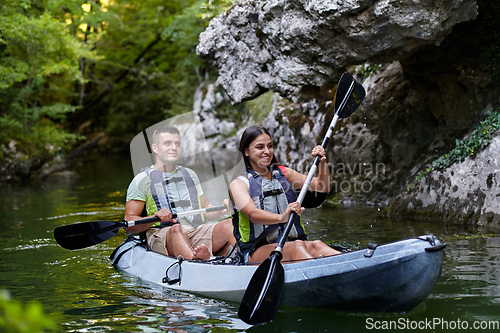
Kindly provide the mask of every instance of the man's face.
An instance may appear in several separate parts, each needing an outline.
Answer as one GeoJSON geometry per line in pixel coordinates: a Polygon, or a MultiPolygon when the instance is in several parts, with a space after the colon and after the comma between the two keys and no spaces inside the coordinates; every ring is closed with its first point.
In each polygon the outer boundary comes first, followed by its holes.
{"type": "Polygon", "coordinates": [[[162,133],[158,135],[157,142],[153,143],[152,147],[158,159],[164,164],[169,164],[176,163],[180,156],[181,147],[180,135],[176,134],[168,133],[162,133]]]}

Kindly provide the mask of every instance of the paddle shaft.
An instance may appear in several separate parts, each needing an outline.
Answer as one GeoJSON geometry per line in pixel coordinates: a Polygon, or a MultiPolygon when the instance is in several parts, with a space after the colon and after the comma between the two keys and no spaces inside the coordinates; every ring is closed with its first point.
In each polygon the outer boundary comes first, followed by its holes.
{"type": "MultiPolygon", "coordinates": [[[[272,262],[271,268],[268,272],[266,280],[270,278],[274,273],[277,264],[282,259],[282,251],[289,233],[293,225],[293,221],[297,215],[295,212],[292,212],[288,221],[275,249],[272,254],[271,258],[272,262]]],[[[336,111],[321,145],[324,148],[326,148],[342,111],[354,88],[355,83],[353,79],[348,90],[348,91],[339,107],[336,111]]],[[[321,160],[321,156],[317,155],[313,164],[311,167],[297,199],[297,202],[302,203],[321,160]]],[[[269,286],[267,283],[261,291],[257,300],[257,305],[253,310],[250,316],[251,319],[255,314],[267,293],[269,286]]]]}
{"type": "MultiPolygon", "coordinates": [[[[331,136],[342,111],[351,95],[355,85],[355,81],[352,80],[347,93],[344,97],[339,107],[336,111],[321,145],[325,150],[331,136]]],[[[321,155],[317,155],[313,164],[308,174],[300,192],[298,197],[297,202],[302,203],[312,180],[316,172],[321,159],[321,155]]],[[[282,252],[285,243],[292,226],[295,218],[297,214],[294,212],[292,212],[283,232],[282,236],[279,241],[277,246],[274,251],[282,252]]]]}
{"type": "MultiPolygon", "coordinates": [[[[337,122],[340,116],[339,115],[343,109],[353,90],[355,82],[353,80],[348,91],[333,118],[322,142],[321,146],[326,149],[331,136],[333,132],[337,122]]],[[[308,174],[300,192],[298,197],[297,202],[302,203],[312,180],[316,172],[321,159],[321,155],[317,155],[313,164],[308,174]]],[[[277,246],[274,251],[282,252],[285,242],[293,224],[293,220],[294,220],[297,214],[294,212],[292,212],[285,228],[282,236],[279,241],[277,246]]]]}
{"type": "MultiPolygon", "coordinates": [[[[218,206],[212,207],[199,209],[180,213],[172,215],[172,218],[175,218],[187,216],[199,214],[206,213],[214,212],[223,210],[227,208],[225,205],[220,205],[222,206],[218,206]]],[[[145,224],[153,222],[159,222],[160,220],[161,219],[156,216],[152,217],[133,221],[123,221],[125,224],[124,228],[130,227],[136,225],[145,224]]]]}
{"type": "MultiPolygon", "coordinates": [[[[280,236],[277,246],[268,259],[264,260],[259,266],[252,277],[240,305],[238,316],[245,322],[253,325],[263,323],[272,320],[275,316],[278,310],[284,285],[284,271],[280,262],[283,256],[282,251],[287,238],[297,214],[292,212],[283,232],[280,236]]],[[[335,107],[335,113],[330,125],[321,145],[325,149],[333,132],[336,124],[339,118],[345,118],[351,115],[363,99],[365,95],[364,89],[346,71],[340,79],[337,89],[335,107]],[[348,90],[340,90],[342,84],[348,80],[350,80],[348,90]],[[337,107],[337,98],[343,95],[342,100],[337,107]],[[355,88],[361,87],[355,94],[359,96],[354,96],[355,88]],[[352,95],[355,99],[348,105],[352,95]]],[[[305,197],[311,182],[317,169],[322,157],[318,154],[305,180],[297,200],[301,205],[305,197]]]]}

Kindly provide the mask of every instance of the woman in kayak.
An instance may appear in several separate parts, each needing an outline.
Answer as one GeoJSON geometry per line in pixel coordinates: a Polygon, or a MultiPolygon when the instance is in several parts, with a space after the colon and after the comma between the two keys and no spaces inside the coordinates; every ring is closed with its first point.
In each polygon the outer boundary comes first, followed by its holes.
{"type": "MultiPolygon", "coordinates": [[[[283,260],[304,260],[333,255],[340,253],[319,240],[307,241],[300,215],[304,209],[297,201],[297,196],[294,189],[300,189],[306,180],[306,176],[291,169],[281,166],[274,156],[272,139],[267,129],[260,126],[250,126],[243,132],[238,149],[242,155],[244,164],[239,163],[241,170],[234,173],[230,188],[234,203],[238,210],[233,216],[234,232],[238,246],[246,262],[251,263],[259,263],[266,259],[275,248],[281,234],[293,211],[297,214],[287,240],[283,248],[283,260]]],[[[312,156],[322,155],[318,168],[319,176],[313,178],[309,187],[310,191],[325,192],[330,191],[330,174],[326,161],[326,153],[323,147],[317,145],[312,151],[312,156]]]]}

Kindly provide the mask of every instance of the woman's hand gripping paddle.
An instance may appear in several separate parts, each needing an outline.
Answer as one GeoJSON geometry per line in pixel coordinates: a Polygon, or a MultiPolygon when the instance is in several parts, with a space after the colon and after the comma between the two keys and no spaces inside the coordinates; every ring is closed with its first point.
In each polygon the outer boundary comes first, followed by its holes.
{"type": "MultiPolygon", "coordinates": [[[[151,217],[139,220],[117,222],[109,221],[91,221],[56,227],[54,231],[55,238],[58,244],[64,248],[71,250],[75,250],[93,246],[111,238],[116,235],[119,229],[129,227],[135,225],[161,221],[158,217],[151,217]]],[[[224,205],[220,206],[206,208],[189,211],[173,215],[173,218],[199,214],[220,211],[228,208],[224,205]]]]}
{"type": "MultiPolygon", "coordinates": [[[[250,281],[239,307],[238,315],[240,319],[249,324],[254,325],[264,323],[273,319],[277,313],[280,303],[284,285],[284,270],[281,264],[282,254],[282,250],[293,223],[296,213],[292,213],[276,248],[267,259],[260,264],[250,281]]],[[[328,130],[321,145],[325,149],[332,134],[338,119],[347,117],[351,115],[361,103],[365,96],[365,91],[361,84],[356,81],[349,73],[344,72],[340,80],[336,91],[335,102],[335,113],[328,130]]],[[[297,201],[302,204],[304,198],[321,159],[321,156],[316,156],[314,163],[310,170],[298,197],[297,201]]]]}

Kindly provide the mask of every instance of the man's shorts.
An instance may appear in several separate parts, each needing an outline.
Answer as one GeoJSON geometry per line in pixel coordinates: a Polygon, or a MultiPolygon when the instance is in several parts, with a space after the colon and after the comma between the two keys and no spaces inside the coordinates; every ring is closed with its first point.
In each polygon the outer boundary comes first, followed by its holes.
{"type": "MultiPolygon", "coordinates": [[[[200,245],[205,244],[210,252],[211,256],[213,256],[212,249],[212,236],[214,228],[217,223],[205,223],[196,228],[185,226],[183,224],[182,228],[187,232],[191,247],[195,248],[200,245]]],[[[165,227],[163,228],[149,228],[146,233],[148,244],[151,250],[157,252],[167,255],[170,255],[166,247],[166,235],[170,227],[165,227]]]]}

